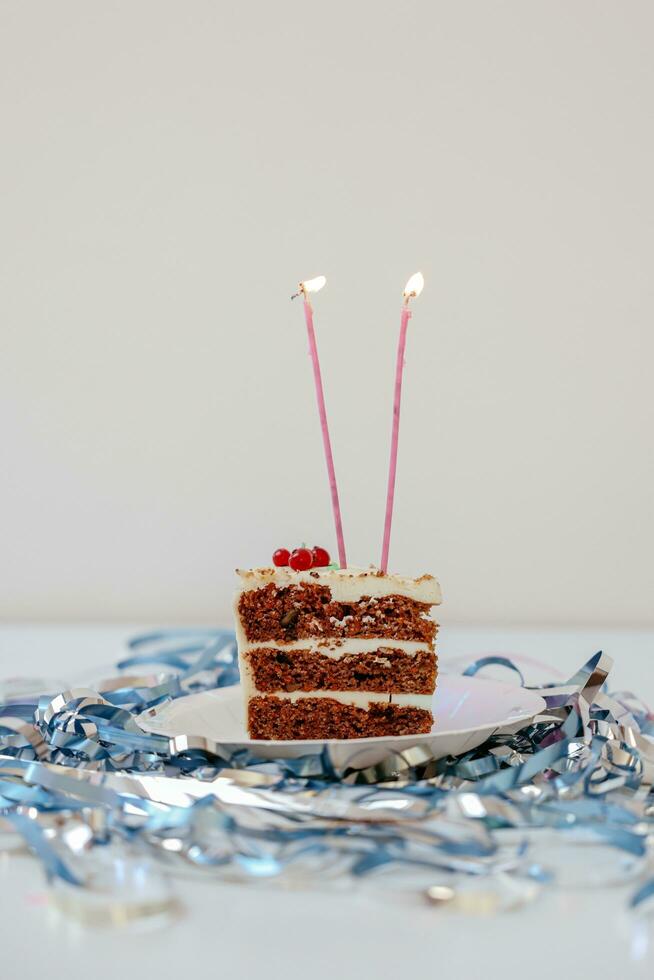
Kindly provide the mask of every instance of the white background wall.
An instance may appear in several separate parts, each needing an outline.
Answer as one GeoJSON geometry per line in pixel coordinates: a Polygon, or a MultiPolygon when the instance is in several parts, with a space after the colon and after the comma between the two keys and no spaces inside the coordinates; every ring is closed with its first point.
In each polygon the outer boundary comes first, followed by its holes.
{"type": "Polygon", "coordinates": [[[301,310],[288,299],[298,279],[323,273],[330,279],[315,308],[350,560],[361,565],[380,559],[395,344],[401,291],[408,275],[420,267],[428,281],[410,328],[391,566],[403,572],[435,571],[444,587],[443,622],[654,624],[652,589],[654,458],[652,450],[654,81],[651,3],[573,0],[533,2],[228,2],[153,0],[1,0],[0,5],[0,515],[0,613],[8,620],[74,619],[227,622],[234,567],[264,564],[279,544],[335,544],[301,310]]]}

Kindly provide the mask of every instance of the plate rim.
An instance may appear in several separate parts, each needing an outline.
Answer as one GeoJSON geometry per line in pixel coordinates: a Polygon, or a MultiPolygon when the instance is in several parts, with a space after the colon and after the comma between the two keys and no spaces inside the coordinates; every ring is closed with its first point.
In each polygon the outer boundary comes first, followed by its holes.
{"type": "MultiPolygon", "coordinates": [[[[246,744],[269,748],[284,746],[289,748],[304,746],[314,747],[321,746],[374,745],[391,741],[400,743],[432,740],[442,737],[457,737],[510,726],[518,726],[527,722],[546,709],[546,701],[532,689],[474,675],[450,674],[443,673],[440,678],[455,678],[477,686],[512,688],[534,698],[534,709],[513,716],[494,720],[480,725],[454,729],[449,728],[434,732],[399,735],[386,735],[349,739],[310,739],[272,740],[252,739],[245,730],[241,739],[228,736],[213,737],[189,731],[183,733],[183,737],[192,738],[207,738],[228,746],[238,746],[246,744]]],[[[155,716],[159,710],[173,703],[199,697],[209,696],[218,699],[227,696],[234,696],[240,691],[241,683],[192,693],[143,711],[135,719],[141,728],[151,734],[161,734],[142,724],[149,717],[155,716]]],[[[173,738],[182,737],[178,734],[163,737],[173,738]]]]}

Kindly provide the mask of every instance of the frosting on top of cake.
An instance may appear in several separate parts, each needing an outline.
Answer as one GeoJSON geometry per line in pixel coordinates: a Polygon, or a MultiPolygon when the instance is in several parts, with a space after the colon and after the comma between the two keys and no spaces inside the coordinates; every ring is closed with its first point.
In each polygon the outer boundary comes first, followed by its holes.
{"type": "Polygon", "coordinates": [[[315,568],[305,571],[295,571],[289,567],[265,567],[235,571],[241,580],[243,590],[262,588],[272,583],[279,588],[305,583],[330,587],[333,600],[343,602],[356,601],[364,596],[377,597],[397,595],[433,605],[440,604],[442,600],[440,585],[432,575],[425,574],[415,578],[386,573],[373,566],[366,569],[350,566],[346,568],[315,568]]]}

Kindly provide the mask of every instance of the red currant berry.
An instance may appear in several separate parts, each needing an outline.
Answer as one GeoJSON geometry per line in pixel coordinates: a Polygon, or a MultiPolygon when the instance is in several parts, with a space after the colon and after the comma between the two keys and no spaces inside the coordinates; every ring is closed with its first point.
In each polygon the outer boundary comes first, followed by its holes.
{"type": "Polygon", "coordinates": [[[324,567],[330,565],[330,556],[326,549],[316,546],[312,549],[313,567],[324,567]]]}
{"type": "Polygon", "coordinates": [[[272,557],[273,562],[275,566],[281,567],[286,566],[289,564],[290,553],[288,549],[284,548],[280,548],[275,551],[272,557]]]}
{"type": "Polygon", "coordinates": [[[313,560],[312,552],[306,548],[296,548],[291,554],[289,560],[289,564],[292,569],[296,571],[303,571],[311,568],[313,560]]]}

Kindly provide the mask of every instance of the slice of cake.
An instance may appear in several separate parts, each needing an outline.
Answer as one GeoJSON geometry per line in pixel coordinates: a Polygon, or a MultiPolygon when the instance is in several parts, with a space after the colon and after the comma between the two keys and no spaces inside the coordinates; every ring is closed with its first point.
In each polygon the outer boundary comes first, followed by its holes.
{"type": "Polygon", "coordinates": [[[441,602],[440,586],[430,574],[414,579],[383,573],[376,569],[313,568],[305,571],[279,567],[237,571],[241,584],[234,601],[241,681],[245,697],[248,732],[251,738],[273,740],[351,738],[428,733],[433,723],[432,698],[436,683],[437,665],[434,642],[438,624],[430,616],[431,607],[441,602]]]}

